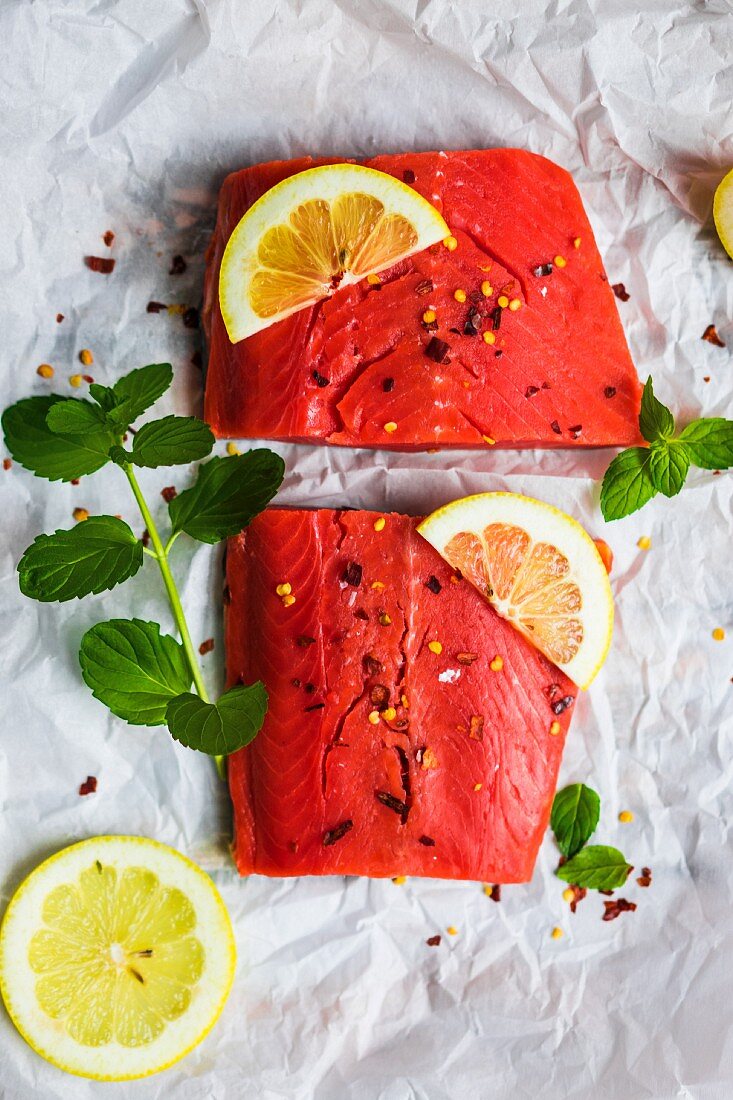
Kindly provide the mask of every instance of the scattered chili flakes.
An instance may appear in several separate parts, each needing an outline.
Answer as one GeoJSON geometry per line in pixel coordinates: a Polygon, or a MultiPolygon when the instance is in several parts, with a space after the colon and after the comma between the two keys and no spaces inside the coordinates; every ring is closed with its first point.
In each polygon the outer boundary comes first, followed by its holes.
{"type": "Polygon", "coordinates": [[[408,168],[403,171],[403,182],[409,185],[413,184],[415,182],[416,178],[415,172],[413,170],[408,168]]]}
{"type": "Polygon", "coordinates": [[[3,458],[3,469],[6,471],[12,469],[12,461],[8,458],[3,458]]]}
{"type": "Polygon", "coordinates": [[[439,656],[442,652],[443,647],[441,643],[437,640],[433,640],[428,643],[428,649],[434,654],[439,656]]]}
{"type": "Polygon", "coordinates": [[[531,385],[526,388],[525,394],[525,398],[531,398],[536,395],[539,391],[538,387],[531,385]]]}
{"type": "Polygon", "coordinates": [[[407,880],[407,876],[403,875],[392,876],[392,883],[396,885],[404,885],[407,880]]]}
{"type": "Polygon", "coordinates": [[[638,885],[643,888],[648,888],[652,882],[652,870],[648,867],[642,867],[641,874],[636,880],[638,885]]]}
{"type": "Polygon", "coordinates": [[[476,336],[479,332],[479,327],[481,320],[481,314],[475,307],[471,307],[468,312],[468,314],[464,324],[463,334],[469,336],[476,336]]]}
{"type": "Polygon", "coordinates": [[[383,708],[388,704],[390,694],[389,690],[385,685],[379,684],[375,684],[371,689],[369,694],[370,702],[375,708],[383,708]]]}
{"type": "Polygon", "coordinates": [[[469,737],[474,740],[478,741],[482,741],[485,722],[484,716],[479,715],[471,715],[470,722],[469,737]]]}
{"type": "Polygon", "coordinates": [[[610,285],[615,296],[620,300],[625,302],[629,300],[630,296],[623,283],[618,283],[610,285]]]}
{"type": "Polygon", "coordinates": [[[570,426],[568,430],[570,434],[573,439],[578,439],[582,433],[582,424],[577,424],[579,425],[570,426]]]}
{"type": "Polygon", "coordinates": [[[395,385],[395,381],[393,377],[388,377],[383,380],[382,385],[383,392],[388,393],[393,390],[395,385]]]}
{"type": "Polygon", "coordinates": [[[330,846],[336,843],[344,837],[353,827],[353,820],[347,818],[332,829],[325,832],[323,836],[323,846],[330,846]]]}
{"type": "Polygon", "coordinates": [[[606,386],[604,389],[604,395],[607,399],[611,399],[615,396],[617,391],[615,387],[611,386],[606,386]]]}
{"type": "Polygon", "coordinates": [[[497,655],[490,661],[490,669],[495,672],[503,671],[504,663],[503,658],[499,655],[497,655]]]}
{"type": "Polygon", "coordinates": [[[429,836],[425,835],[421,835],[418,842],[424,846],[428,846],[430,847],[435,846],[435,840],[429,836]]]}
{"type": "Polygon", "coordinates": [[[313,370],[312,376],[316,384],[319,388],[324,388],[330,385],[330,380],[324,376],[320,374],[318,370],[313,370]]]}
{"type": "Polygon", "coordinates": [[[558,926],[554,926],[551,933],[551,938],[554,940],[558,940],[563,937],[564,933],[562,929],[558,926]]]}
{"type": "Polygon", "coordinates": [[[425,583],[425,587],[429,589],[433,593],[437,595],[441,592],[442,586],[436,575],[431,575],[425,583]]]}
{"type": "Polygon", "coordinates": [[[441,945],[442,939],[441,935],[437,934],[430,937],[426,940],[426,945],[433,947],[437,947],[441,945]]]}
{"type": "Polygon", "coordinates": [[[296,643],[299,647],[306,648],[315,643],[316,639],[310,636],[304,634],[300,634],[296,639],[296,643]]]}
{"type": "Polygon", "coordinates": [[[460,664],[469,666],[475,662],[478,658],[478,654],[469,652],[461,652],[456,655],[456,659],[460,664]]]}
{"type": "Polygon", "coordinates": [[[369,675],[378,675],[384,672],[384,666],[378,659],[371,654],[366,654],[363,659],[363,664],[366,671],[369,675]]]}
{"type": "Polygon", "coordinates": [[[83,522],[89,518],[89,513],[87,509],[82,507],[75,507],[72,514],[75,521],[79,522],[83,522]]]}
{"type": "Polygon", "coordinates": [[[539,265],[532,270],[535,277],[545,277],[550,276],[553,272],[553,263],[545,263],[539,265]]]}
{"type": "Polygon", "coordinates": [[[604,902],[604,913],[601,919],[605,922],[614,920],[624,912],[634,912],[637,907],[635,903],[631,902],[624,898],[619,898],[612,901],[608,901],[604,902]]]}
{"type": "Polygon", "coordinates": [[[634,813],[628,810],[623,810],[618,814],[618,818],[619,822],[624,824],[633,822],[634,818],[634,813]]]}
{"type": "Polygon", "coordinates": [[[703,376],[703,380],[705,383],[709,383],[711,380],[711,376],[703,376]]]}
{"type": "Polygon", "coordinates": [[[580,901],[582,901],[587,895],[587,889],[574,884],[571,884],[563,893],[563,898],[569,903],[571,911],[574,914],[580,901]]]}
{"type": "Polygon", "coordinates": [[[458,246],[458,242],[454,235],[449,235],[448,237],[444,238],[442,242],[444,246],[450,251],[454,251],[458,246]]]}
{"type": "Polygon", "coordinates": [[[53,366],[46,363],[42,363],[37,367],[36,374],[45,379],[49,379],[53,377],[55,372],[53,366]]]}
{"type": "Polygon", "coordinates": [[[478,792],[482,789],[483,785],[481,782],[475,784],[473,788],[474,792],[478,792]]]}
{"type": "Polygon", "coordinates": [[[199,654],[203,656],[213,650],[215,646],[214,637],[205,640],[200,644],[199,649],[199,654]]]}
{"type": "Polygon", "coordinates": [[[434,336],[430,340],[425,349],[426,356],[435,362],[439,363],[443,363],[447,361],[450,349],[450,345],[446,342],[434,336]]]}
{"type": "Polygon", "coordinates": [[[558,736],[561,731],[561,725],[557,720],[553,720],[550,726],[549,732],[551,736],[558,736]]]}
{"type": "Polygon", "coordinates": [[[386,521],[385,517],[379,517],[374,521],[373,528],[376,532],[380,532],[384,529],[386,525],[386,521]]]}
{"type": "Polygon", "coordinates": [[[384,424],[384,431],[390,434],[394,433],[397,429],[398,426],[396,422],[391,421],[384,424]]]}
{"type": "Polygon", "coordinates": [[[116,261],[112,258],[104,258],[93,256],[85,256],[84,261],[86,265],[91,271],[107,275],[112,273],[114,269],[116,261]]]}
{"type": "Polygon", "coordinates": [[[552,421],[550,426],[552,430],[555,434],[561,435],[562,431],[558,422],[555,420],[552,421]]]}
{"type": "Polygon", "coordinates": [[[199,329],[199,311],[194,307],[188,307],[183,314],[183,323],[185,327],[192,329],[199,329]]]}
{"type": "Polygon", "coordinates": [[[65,316],[61,313],[57,313],[56,318],[56,322],[59,323],[63,322],[65,316]]]}
{"type": "Polygon", "coordinates": [[[152,300],[147,303],[146,312],[155,314],[167,311],[169,307],[165,304],[161,302],[152,300]]]}
{"type": "Polygon", "coordinates": [[[173,486],[163,487],[160,494],[165,501],[169,504],[177,495],[177,489],[173,486]]]}
{"type": "Polygon", "coordinates": [[[358,563],[351,561],[347,565],[342,575],[342,580],[348,585],[355,587],[359,587],[362,581],[363,573],[363,567],[358,563]]]}
{"type": "Polygon", "coordinates": [[[726,636],[724,628],[720,627],[717,627],[712,630],[712,636],[713,640],[718,641],[724,641],[726,636]]]}
{"type": "Polygon", "coordinates": [[[490,893],[491,900],[498,904],[501,900],[501,884],[493,884],[491,890],[491,895],[490,893]]]}
{"type": "Polygon", "coordinates": [[[501,307],[498,305],[492,309],[489,315],[493,330],[496,331],[500,328],[501,322],[502,311],[501,307]]]}
{"type": "Polygon", "coordinates": [[[415,290],[416,293],[421,296],[426,295],[432,292],[435,287],[430,279],[424,279],[416,285],[415,290]]]}
{"type": "Polygon", "coordinates": [[[173,256],[171,266],[169,270],[169,275],[176,275],[183,274],[187,268],[186,260],[180,255],[173,256]]]}
{"type": "Polygon", "coordinates": [[[451,925],[446,927],[446,931],[449,935],[454,936],[458,935],[458,930],[455,926],[451,925]]]}
{"type": "Polygon", "coordinates": [[[571,695],[567,695],[551,704],[551,708],[554,714],[558,716],[573,705],[574,701],[574,696],[571,695]]]}
{"type": "Polygon", "coordinates": [[[77,479],[71,479],[70,484],[76,486],[76,485],[80,484],[80,479],[76,478],[77,479]]]}
{"type": "Polygon", "coordinates": [[[311,712],[325,708],[325,702],[320,702],[308,706],[303,709],[305,713],[311,712]]]}
{"type": "Polygon", "coordinates": [[[388,626],[392,624],[392,620],[387,612],[381,612],[378,618],[380,625],[384,626],[388,626]]]}
{"type": "Polygon", "coordinates": [[[427,770],[436,769],[439,765],[437,756],[433,749],[427,747],[424,751],[421,763],[422,768],[427,770]]]}
{"type": "Polygon", "coordinates": [[[103,235],[102,239],[104,243],[107,247],[111,247],[115,239],[115,234],[112,230],[107,230],[103,235]]]}
{"type": "Polygon", "coordinates": [[[400,815],[405,822],[408,812],[408,807],[406,803],[390,793],[382,790],[375,790],[375,796],[378,801],[387,808],[400,815]]]}
{"type": "Polygon", "coordinates": [[[726,347],[725,343],[720,338],[717,332],[716,326],[713,324],[709,324],[704,331],[701,338],[702,339],[718,347],[726,347]]]}
{"type": "Polygon", "coordinates": [[[97,789],[98,782],[96,777],[89,775],[83,783],[79,786],[79,790],[78,792],[80,796],[84,796],[95,793],[97,789]]]}
{"type": "Polygon", "coordinates": [[[494,354],[497,359],[501,358],[503,356],[503,352],[501,349],[497,349],[494,354]]]}
{"type": "Polygon", "coordinates": [[[613,566],[613,552],[608,544],[602,539],[595,539],[594,542],[607,573],[610,574],[613,566]]]}

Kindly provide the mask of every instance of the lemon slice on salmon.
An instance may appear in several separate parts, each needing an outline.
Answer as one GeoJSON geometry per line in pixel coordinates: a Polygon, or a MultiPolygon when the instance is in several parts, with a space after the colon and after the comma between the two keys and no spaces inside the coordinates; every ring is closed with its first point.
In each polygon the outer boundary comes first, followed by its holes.
{"type": "Polygon", "coordinates": [[[714,220],[719,237],[729,256],[733,259],[733,169],[731,169],[717,187],[714,198],[713,209],[714,220]]]}
{"type": "Polygon", "coordinates": [[[387,174],[356,164],[330,164],[306,170],[280,182],[258,199],[239,221],[227,244],[220,268],[219,297],[222,315],[230,340],[235,343],[266,327],[333,294],[340,287],[350,285],[448,237],[450,230],[437,210],[412,188],[387,174]]]}
{"type": "Polygon", "coordinates": [[[490,602],[499,615],[507,620],[581,688],[587,688],[604,662],[610,644],[613,625],[613,601],[607,571],[592,539],[572,517],[547,504],[521,495],[497,492],[475,495],[450,503],[423,520],[417,531],[490,602]]]}
{"type": "Polygon", "coordinates": [[[60,851],[35,869],[19,888],[7,909],[0,934],[0,989],[11,1019],[36,1053],[67,1072],[100,1080],[124,1080],[150,1075],[178,1061],[202,1039],[217,1020],[230,990],[236,962],[232,927],[224,904],[209,877],[180,853],[157,842],[140,837],[108,836],[87,840],[60,851]]]}

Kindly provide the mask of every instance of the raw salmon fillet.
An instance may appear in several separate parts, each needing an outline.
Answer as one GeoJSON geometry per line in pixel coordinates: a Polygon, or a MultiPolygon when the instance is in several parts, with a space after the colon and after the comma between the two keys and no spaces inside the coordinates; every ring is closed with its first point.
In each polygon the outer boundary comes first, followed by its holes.
{"type": "Polygon", "coordinates": [[[510,883],[529,880],[547,823],[576,689],[565,676],[492,610],[466,581],[454,579],[450,567],[415,530],[418,519],[390,513],[382,532],[374,532],[378,512],[270,509],[228,544],[226,639],[229,683],[263,681],[270,696],[265,725],[251,745],[230,758],[229,773],[235,812],[235,860],[241,874],[259,873],[273,876],[349,874],[379,877],[406,874],[510,883]],[[296,602],[286,607],[275,589],[289,582],[296,602]],[[500,671],[489,668],[496,655],[504,660],[500,671]],[[432,652],[428,643],[441,642],[442,653],[432,652]]]}
{"type": "Polygon", "coordinates": [[[580,196],[569,174],[543,157],[510,148],[484,151],[387,155],[362,162],[410,184],[441,211],[459,245],[453,252],[439,243],[388,270],[377,287],[361,281],[235,345],[229,341],[218,306],[219,266],[230,233],[252,203],[279,181],[305,169],[334,161],[307,158],[262,164],[230,174],[221,188],[216,229],[208,251],[203,319],[210,349],[204,413],[217,435],[407,450],[441,447],[518,447],[625,446],[638,442],[639,383],[628,350],[616,306],[580,196]],[[433,326],[421,320],[428,308],[438,315],[433,326]],[[502,294],[521,308],[498,308],[502,294]],[[464,304],[453,298],[456,288],[467,292],[464,304]],[[487,329],[496,337],[493,346],[482,339],[487,329]],[[493,290],[486,298],[480,288],[487,281],[493,290]],[[383,426],[391,422],[398,426],[390,435],[383,426]]]}

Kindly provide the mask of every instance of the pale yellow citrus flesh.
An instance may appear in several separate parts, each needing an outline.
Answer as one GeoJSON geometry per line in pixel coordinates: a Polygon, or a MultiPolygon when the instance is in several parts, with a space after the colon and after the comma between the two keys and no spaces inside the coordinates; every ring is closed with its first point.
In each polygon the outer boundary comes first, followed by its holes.
{"type": "Polygon", "coordinates": [[[236,342],[335,293],[338,289],[381,271],[448,236],[448,226],[434,207],[408,186],[386,174],[359,165],[337,164],[306,170],[273,187],[248,210],[231,235],[222,260],[219,289],[222,314],[231,341],[236,342]]]}
{"type": "Polygon", "coordinates": [[[718,186],[715,193],[713,207],[714,220],[719,237],[729,256],[733,259],[733,169],[730,170],[718,186]]]}
{"type": "Polygon", "coordinates": [[[572,518],[546,504],[516,494],[494,493],[459,500],[428,517],[418,529],[449,563],[546,656],[566,672],[580,687],[587,687],[605,659],[609,647],[613,622],[613,605],[607,574],[597,548],[587,534],[572,518]]]}
{"type": "Polygon", "coordinates": [[[8,1010],[24,1037],[42,1056],[71,1072],[108,1081],[148,1075],[181,1058],[214,1024],[230,988],[235,960],[231,925],[213,884],[200,870],[174,850],[142,838],[106,837],[83,842],[58,854],[31,874],[10,904],[0,937],[0,982],[8,1010]]]}

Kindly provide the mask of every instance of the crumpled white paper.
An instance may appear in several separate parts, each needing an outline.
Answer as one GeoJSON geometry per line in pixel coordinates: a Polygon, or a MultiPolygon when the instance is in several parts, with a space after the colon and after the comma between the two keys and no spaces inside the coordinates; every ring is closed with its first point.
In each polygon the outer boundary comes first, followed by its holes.
{"type": "MultiPolygon", "coordinates": [[[[0,624],[3,646],[0,878],[4,899],[38,860],[74,839],[108,832],[141,833],[172,843],[212,870],[234,920],[241,960],[233,994],[215,1031],[182,1065],[141,1084],[106,1086],[65,1077],[33,1054],[2,1015],[0,1091],[4,1100],[78,1100],[111,1095],[139,1100],[470,1100],[474,1098],[714,1100],[733,1095],[729,958],[733,942],[730,836],[733,816],[733,615],[731,478],[695,472],[681,497],[606,528],[599,514],[596,481],[612,456],[606,452],[395,455],[284,447],[289,473],[280,502],[425,510],[462,493],[500,487],[535,494],[571,512],[614,547],[617,626],[609,662],[576,711],[560,780],[587,780],[603,795],[598,840],[620,845],[636,868],[652,867],[652,888],[623,890],[639,910],[602,924],[602,899],[592,895],[571,917],[553,873],[557,854],[548,836],[531,885],[505,888],[497,905],[476,884],[325,879],[239,881],[227,859],[230,807],[207,759],[175,745],[164,731],[132,728],[110,717],[81,683],[75,654],[82,632],[99,618],[135,614],[171,625],[154,567],[108,595],[60,606],[31,603],[16,590],[16,559],[38,532],[70,525],[74,506],[121,514],[140,529],[125,483],[113,468],[71,486],[49,485],[16,467],[0,473],[0,624]],[[98,793],[81,799],[76,791],[88,773],[99,777],[98,793]],[[634,810],[633,825],[618,824],[620,809],[634,810]],[[729,630],[723,644],[710,638],[716,625],[729,630]],[[636,549],[641,534],[652,536],[652,550],[636,549]]],[[[613,283],[623,281],[632,297],[619,307],[641,377],[653,371],[659,395],[683,414],[730,415],[733,282],[709,220],[711,192],[732,160],[729,0],[641,5],[631,0],[506,3],[435,0],[7,0],[1,7],[0,180],[3,404],[50,388],[66,394],[80,348],[93,349],[93,376],[104,383],[145,362],[171,359],[177,379],[160,412],[200,410],[201,375],[191,361],[197,338],[176,316],[146,314],[146,302],[197,304],[218,185],[227,171],[258,160],[312,153],[366,155],[392,150],[516,145],[549,155],[575,173],[613,283]],[[89,273],[81,257],[109,254],[100,237],[115,231],[113,276],[89,273]],[[729,347],[721,350],[699,340],[711,320],[729,347]],[[189,262],[185,275],[168,276],[170,258],[180,252],[189,262]],[[57,368],[52,388],[34,374],[41,361],[57,368]]],[[[221,551],[178,542],[174,562],[196,642],[213,635],[217,648],[203,659],[212,688],[222,681],[221,551]]],[[[161,487],[186,481],[178,470],[148,472],[143,480],[162,518],[161,487]]]]}

